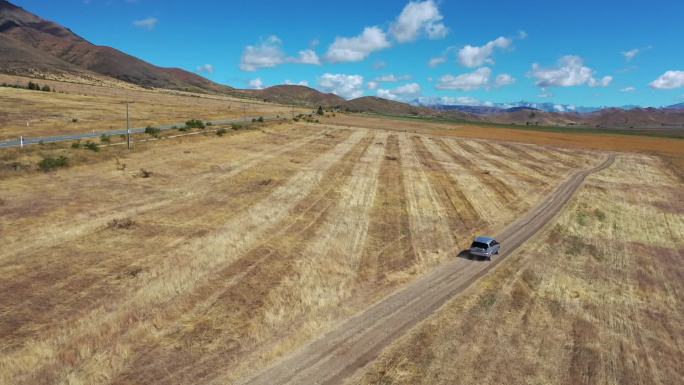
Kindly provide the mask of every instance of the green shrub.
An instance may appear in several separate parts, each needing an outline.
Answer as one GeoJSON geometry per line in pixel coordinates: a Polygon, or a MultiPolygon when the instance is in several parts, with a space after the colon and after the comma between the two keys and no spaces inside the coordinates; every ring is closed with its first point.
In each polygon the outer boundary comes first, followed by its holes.
{"type": "Polygon", "coordinates": [[[81,144],[80,140],[77,140],[77,141],[71,144],[71,148],[76,149],[77,149],[81,148],[81,144]]]}
{"type": "Polygon", "coordinates": [[[100,150],[96,143],[88,141],[87,141],[82,145],[83,147],[84,148],[90,150],[94,152],[99,152],[100,150]]]}
{"type": "Polygon", "coordinates": [[[154,137],[157,138],[158,138],[161,132],[161,129],[159,128],[154,127],[150,126],[147,126],[145,129],[144,133],[154,137]]]}
{"type": "Polygon", "coordinates": [[[41,171],[48,172],[54,170],[58,168],[63,168],[68,166],[68,158],[64,156],[60,156],[56,158],[50,157],[44,157],[38,164],[38,166],[41,171]]]}
{"type": "Polygon", "coordinates": [[[227,130],[224,128],[220,128],[216,131],[216,135],[220,137],[227,133],[227,130]]]}
{"type": "Polygon", "coordinates": [[[100,137],[100,142],[103,144],[109,144],[111,143],[111,139],[109,135],[103,134],[100,137]]]}
{"type": "Polygon", "coordinates": [[[212,126],[212,122],[206,122],[206,125],[207,127],[212,126]]]}
{"type": "Polygon", "coordinates": [[[205,128],[205,124],[201,120],[191,119],[186,122],[186,128],[196,128],[203,129],[205,128]]]}
{"type": "Polygon", "coordinates": [[[48,85],[44,85],[41,89],[41,91],[48,92],[52,91],[51,90],[49,86],[48,85]]]}
{"type": "Polygon", "coordinates": [[[238,130],[242,128],[243,127],[239,124],[234,123],[230,125],[233,130],[238,130]]]}
{"type": "Polygon", "coordinates": [[[264,121],[264,118],[261,116],[256,120],[261,123],[265,122],[264,121]]]}
{"type": "Polygon", "coordinates": [[[319,106],[317,111],[317,115],[321,115],[320,116],[324,115],[324,112],[322,106],[319,106]]]}

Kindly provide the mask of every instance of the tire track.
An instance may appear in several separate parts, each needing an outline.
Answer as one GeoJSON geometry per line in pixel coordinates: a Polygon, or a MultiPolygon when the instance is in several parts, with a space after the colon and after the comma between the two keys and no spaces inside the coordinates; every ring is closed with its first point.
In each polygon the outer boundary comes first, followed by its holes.
{"type": "Polygon", "coordinates": [[[504,246],[501,257],[489,263],[457,258],[437,268],[427,275],[348,320],[335,330],[292,354],[271,367],[242,382],[243,385],[274,384],[339,384],[377,357],[383,348],[440,307],[448,300],[462,291],[501,262],[524,242],[533,236],[552,220],[569,201],[588,175],[605,169],[613,163],[615,155],[611,153],[604,162],[591,169],[579,171],[573,174],[539,205],[505,229],[497,236],[504,246]]]}

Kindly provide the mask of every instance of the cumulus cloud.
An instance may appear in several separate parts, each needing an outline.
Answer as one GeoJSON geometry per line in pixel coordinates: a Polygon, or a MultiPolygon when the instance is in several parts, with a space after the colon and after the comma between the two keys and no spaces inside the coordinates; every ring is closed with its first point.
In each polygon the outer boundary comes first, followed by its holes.
{"type": "Polygon", "coordinates": [[[388,74],[390,75],[385,75],[378,77],[373,80],[376,82],[388,82],[390,83],[402,81],[411,79],[411,75],[404,75],[396,76],[393,74],[388,74]]]}
{"type": "Polygon", "coordinates": [[[205,73],[212,74],[214,73],[214,69],[213,65],[209,64],[203,64],[205,65],[198,66],[196,70],[196,72],[201,73],[205,73]]]}
{"type": "Polygon", "coordinates": [[[484,64],[494,64],[492,57],[496,48],[503,49],[509,48],[512,44],[512,39],[501,37],[498,38],[489,42],[482,46],[475,46],[467,45],[460,49],[458,55],[459,62],[464,66],[471,68],[478,67],[484,64]]]}
{"type": "Polygon", "coordinates": [[[341,62],[354,62],[363,60],[369,56],[373,52],[390,47],[390,43],[385,33],[378,27],[374,26],[372,27],[366,27],[360,35],[353,37],[336,37],[335,41],[329,46],[327,54],[325,56],[326,60],[334,63],[341,62]]]}
{"type": "Polygon", "coordinates": [[[245,48],[241,60],[240,67],[242,70],[252,72],[262,68],[270,68],[275,67],[284,63],[291,63],[317,65],[321,64],[320,59],[316,53],[311,49],[300,50],[297,57],[287,57],[282,47],[282,43],[281,39],[274,35],[267,38],[257,45],[250,45],[245,48]]]}
{"type": "Polygon", "coordinates": [[[490,101],[482,101],[476,98],[469,96],[454,97],[446,96],[440,97],[419,97],[418,101],[419,104],[431,106],[432,105],[451,105],[484,106],[494,106],[494,103],[490,101]]]}
{"type": "Polygon", "coordinates": [[[448,29],[442,22],[443,18],[436,3],[432,0],[425,1],[409,2],[404,8],[394,23],[390,26],[390,31],[395,39],[401,43],[413,41],[423,34],[427,35],[431,39],[437,39],[444,38],[448,33],[448,29]]]}
{"type": "Polygon", "coordinates": [[[512,75],[506,74],[501,74],[496,77],[495,82],[495,86],[498,87],[502,87],[516,83],[516,79],[511,76],[512,75]]]}
{"type": "Polygon", "coordinates": [[[636,91],[636,88],[632,86],[627,86],[629,87],[622,88],[620,91],[625,93],[632,92],[636,91]]]}
{"type": "Polygon", "coordinates": [[[257,45],[250,45],[246,47],[241,58],[240,69],[247,71],[255,71],[262,68],[270,68],[282,64],[285,60],[285,55],[282,49],[282,42],[277,36],[273,35],[257,45]]]}
{"type": "Polygon", "coordinates": [[[444,56],[440,56],[438,57],[434,57],[430,59],[428,63],[429,67],[434,68],[435,68],[443,64],[447,61],[447,58],[444,56]]]}
{"type": "Polygon", "coordinates": [[[528,75],[537,79],[536,85],[543,88],[554,87],[567,87],[583,85],[588,85],[592,87],[606,87],[611,84],[613,78],[610,76],[606,76],[598,80],[594,77],[594,71],[590,68],[585,66],[582,58],[574,55],[566,55],[559,60],[557,66],[552,68],[542,68],[539,64],[534,63],[531,70],[528,75]]]}
{"type": "Polygon", "coordinates": [[[158,25],[159,21],[157,18],[153,17],[149,17],[144,19],[134,21],[133,23],[136,27],[149,30],[152,30],[158,25]]]}
{"type": "Polygon", "coordinates": [[[684,87],[684,71],[669,70],[655,80],[649,84],[651,88],[658,89],[674,89],[684,87]]]}
{"type": "Polygon", "coordinates": [[[470,73],[467,73],[455,76],[449,74],[445,75],[440,78],[436,88],[442,90],[461,90],[466,91],[475,90],[487,86],[489,83],[492,70],[487,67],[482,67],[470,73]]]}
{"type": "Polygon", "coordinates": [[[299,51],[299,56],[295,58],[290,58],[288,61],[295,63],[303,64],[320,65],[321,63],[319,58],[315,51],[309,49],[299,51]]]}
{"type": "Polygon", "coordinates": [[[325,73],[318,79],[318,83],[321,90],[332,93],[347,99],[353,98],[357,98],[363,95],[363,90],[364,78],[359,75],[333,74],[329,73],[325,73]]]}
{"type": "Polygon", "coordinates": [[[613,80],[613,76],[604,76],[604,77],[598,80],[593,78],[589,79],[588,85],[591,87],[607,87],[611,84],[613,80]]]}
{"type": "Polygon", "coordinates": [[[394,89],[377,89],[376,95],[383,98],[393,100],[404,100],[414,98],[420,94],[421,90],[421,86],[416,83],[410,83],[405,85],[398,87],[394,89]]]}
{"type": "Polygon", "coordinates": [[[256,78],[251,80],[250,80],[248,84],[249,88],[253,89],[257,89],[259,90],[264,88],[264,85],[261,79],[262,78],[256,78]]]}
{"type": "Polygon", "coordinates": [[[379,83],[375,81],[371,81],[367,83],[367,87],[372,90],[378,89],[379,83]]]}
{"type": "Polygon", "coordinates": [[[387,65],[388,64],[384,61],[378,61],[373,64],[373,68],[376,70],[379,70],[385,68],[387,65]]]}
{"type": "Polygon", "coordinates": [[[308,81],[305,80],[297,82],[296,83],[291,80],[287,79],[284,82],[284,84],[289,85],[293,85],[308,86],[308,81]]]}

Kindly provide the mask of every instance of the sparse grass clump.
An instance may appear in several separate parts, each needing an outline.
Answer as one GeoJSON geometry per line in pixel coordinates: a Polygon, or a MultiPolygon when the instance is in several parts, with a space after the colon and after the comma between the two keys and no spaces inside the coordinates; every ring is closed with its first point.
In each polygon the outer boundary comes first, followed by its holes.
{"type": "Polygon", "coordinates": [[[224,128],[220,128],[216,131],[216,135],[220,137],[226,134],[227,132],[228,131],[224,128]]]}
{"type": "Polygon", "coordinates": [[[100,149],[96,143],[90,141],[86,141],[85,143],[81,145],[84,148],[90,150],[94,152],[99,152],[100,150],[100,149]]]}
{"type": "Polygon", "coordinates": [[[68,167],[69,163],[68,158],[62,155],[63,156],[53,157],[49,156],[45,157],[38,163],[38,167],[41,171],[46,172],[52,171],[61,168],[68,167]]]}

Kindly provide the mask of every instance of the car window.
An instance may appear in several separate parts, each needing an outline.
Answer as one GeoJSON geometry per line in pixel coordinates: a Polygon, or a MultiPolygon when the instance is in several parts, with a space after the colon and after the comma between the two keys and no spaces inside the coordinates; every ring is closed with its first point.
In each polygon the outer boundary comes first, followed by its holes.
{"type": "Polygon", "coordinates": [[[473,242],[471,246],[471,248],[478,248],[485,249],[489,248],[489,245],[486,244],[481,242],[473,242]]]}

